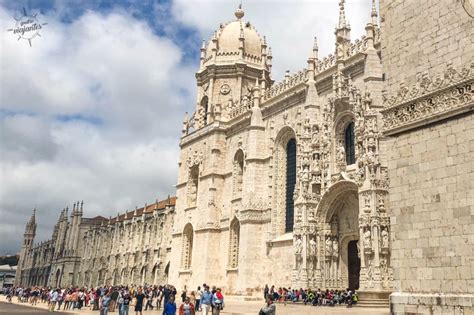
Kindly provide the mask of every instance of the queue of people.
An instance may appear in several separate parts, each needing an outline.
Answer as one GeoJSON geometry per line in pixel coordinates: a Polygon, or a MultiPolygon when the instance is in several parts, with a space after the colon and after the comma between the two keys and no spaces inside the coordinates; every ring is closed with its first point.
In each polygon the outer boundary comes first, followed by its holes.
{"type": "Polygon", "coordinates": [[[29,303],[34,306],[39,302],[46,303],[50,312],[65,310],[80,310],[84,308],[99,311],[100,315],[106,315],[110,312],[118,311],[118,315],[127,315],[131,314],[142,315],[144,311],[156,309],[162,311],[162,315],[195,315],[199,310],[204,315],[218,315],[224,307],[224,297],[219,287],[211,287],[203,283],[202,290],[200,286],[194,291],[183,290],[181,296],[182,302],[178,309],[175,301],[177,293],[176,288],[170,285],[160,286],[105,286],[94,288],[80,288],[76,287],[60,288],[33,287],[29,288],[9,288],[3,293],[7,295],[7,300],[11,302],[15,296],[20,303],[29,303]]]}

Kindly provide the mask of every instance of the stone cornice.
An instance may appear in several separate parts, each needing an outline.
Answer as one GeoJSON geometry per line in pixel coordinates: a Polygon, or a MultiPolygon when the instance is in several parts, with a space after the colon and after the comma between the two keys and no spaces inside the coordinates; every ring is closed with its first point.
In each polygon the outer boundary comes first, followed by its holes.
{"type": "Polygon", "coordinates": [[[383,131],[384,135],[393,135],[460,114],[474,110],[474,63],[458,71],[454,69],[449,64],[444,74],[444,79],[439,74],[433,79],[427,74],[420,75],[416,83],[409,88],[402,85],[396,94],[384,102],[385,107],[382,111],[384,124],[383,131]]]}

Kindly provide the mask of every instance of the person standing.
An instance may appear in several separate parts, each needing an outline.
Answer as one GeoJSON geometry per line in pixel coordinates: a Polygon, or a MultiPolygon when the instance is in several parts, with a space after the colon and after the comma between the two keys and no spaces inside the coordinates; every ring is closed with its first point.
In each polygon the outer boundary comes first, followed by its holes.
{"type": "Polygon", "coordinates": [[[212,303],[213,315],[219,315],[221,310],[224,308],[224,297],[222,293],[220,288],[217,288],[214,294],[213,293],[212,303]]]}
{"type": "Polygon", "coordinates": [[[164,309],[162,315],[175,315],[176,313],[176,309],[177,309],[174,296],[172,295],[171,295],[168,300],[166,304],[164,305],[164,309]]]}
{"type": "Polygon", "coordinates": [[[274,303],[273,302],[273,298],[270,296],[272,295],[267,295],[266,301],[266,305],[260,310],[259,315],[275,315],[276,313],[276,307],[274,303]]]}
{"type": "Polygon", "coordinates": [[[197,289],[195,297],[196,297],[196,302],[195,307],[196,311],[199,311],[200,309],[200,302],[202,293],[200,285],[199,287],[198,285],[197,289]]]}
{"type": "Polygon", "coordinates": [[[109,290],[103,298],[102,298],[100,310],[100,315],[107,315],[108,313],[111,300],[111,293],[109,290]]]}
{"type": "Polygon", "coordinates": [[[58,289],[56,290],[54,290],[51,294],[50,303],[49,307],[51,312],[54,312],[58,296],[60,292],[60,290],[58,289]]]}
{"type": "Polygon", "coordinates": [[[131,298],[129,294],[127,293],[125,293],[123,297],[122,303],[120,308],[121,314],[119,315],[129,315],[129,307],[131,298]]]}
{"type": "Polygon", "coordinates": [[[207,315],[210,313],[213,295],[209,290],[209,286],[205,285],[204,288],[204,292],[203,292],[201,297],[200,306],[202,310],[202,315],[207,315]]]}
{"type": "Polygon", "coordinates": [[[136,295],[135,293],[135,297],[136,301],[135,308],[136,315],[140,314],[141,315],[142,315],[143,306],[144,298],[145,300],[145,295],[141,286],[138,289],[136,295]]]}
{"type": "Polygon", "coordinates": [[[184,303],[180,306],[179,311],[179,315],[195,315],[195,307],[193,303],[192,304],[189,297],[186,297],[184,303]]]}

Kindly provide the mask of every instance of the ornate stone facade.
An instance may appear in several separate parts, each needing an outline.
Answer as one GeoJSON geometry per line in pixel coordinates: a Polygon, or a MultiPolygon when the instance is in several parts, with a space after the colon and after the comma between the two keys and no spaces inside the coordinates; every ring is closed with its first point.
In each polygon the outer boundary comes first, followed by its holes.
{"type": "Polygon", "coordinates": [[[93,218],[83,218],[83,202],[74,204],[70,220],[68,220],[68,209],[63,210],[55,227],[52,238],[48,241],[37,244],[33,244],[36,233],[36,220],[34,212],[27,225],[24,236],[24,243],[21,250],[16,280],[16,285],[66,286],[74,285],[91,287],[106,284],[162,284],[167,282],[169,266],[168,254],[170,250],[170,232],[173,222],[175,199],[174,197],[125,213],[109,219],[100,216],[93,218]]]}
{"type": "Polygon", "coordinates": [[[366,26],[366,35],[354,43],[350,42],[350,28],[345,17],[344,1],[340,2],[335,54],[319,60],[316,40],[308,61],[308,67],[293,75],[287,74],[282,82],[274,83],[271,77],[272,55],[265,38],[259,35],[252,24],[243,20],[244,12],[240,9],[235,12],[236,19],[220,27],[209,42],[202,47],[200,68],[196,75],[198,88],[195,113],[183,122],[177,193],[176,220],[174,225],[170,280],[179,287],[194,287],[204,282],[218,284],[232,294],[255,294],[269,281],[281,286],[335,288],[349,287],[370,290],[392,290],[393,271],[390,262],[390,225],[388,211],[388,190],[389,184],[386,159],[381,144],[383,75],[380,56],[381,44],[375,4],[368,10],[370,18],[366,26]],[[193,256],[191,263],[183,263],[183,257],[193,256]]]}
{"type": "Polygon", "coordinates": [[[383,69],[387,76],[384,93],[383,128],[388,158],[388,172],[390,180],[389,211],[392,232],[391,247],[391,264],[394,270],[394,292],[391,296],[391,310],[393,314],[474,314],[474,231],[473,211],[474,163],[474,18],[469,14],[473,1],[407,1],[402,5],[385,0],[380,2],[383,35],[382,40],[383,69]]]}

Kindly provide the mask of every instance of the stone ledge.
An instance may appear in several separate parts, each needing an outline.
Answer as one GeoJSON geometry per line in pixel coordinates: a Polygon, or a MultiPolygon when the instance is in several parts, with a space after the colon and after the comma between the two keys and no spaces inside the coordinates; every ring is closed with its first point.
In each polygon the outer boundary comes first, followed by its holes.
{"type": "Polygon", "coordinates": [[[390,295],[390,302],[391,306],[396,305],[419,306],[425,306],[458,307],[469,308],[473,307],[474,303],[474,294],[466,294],[444,293],[415,293],[399,292],[395,292],[390,295]]]}

